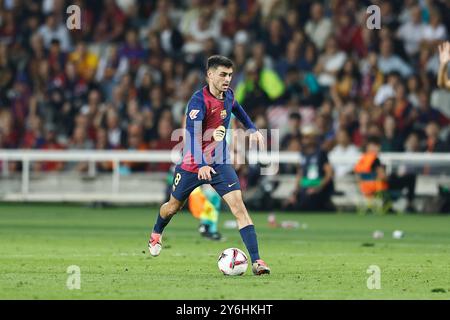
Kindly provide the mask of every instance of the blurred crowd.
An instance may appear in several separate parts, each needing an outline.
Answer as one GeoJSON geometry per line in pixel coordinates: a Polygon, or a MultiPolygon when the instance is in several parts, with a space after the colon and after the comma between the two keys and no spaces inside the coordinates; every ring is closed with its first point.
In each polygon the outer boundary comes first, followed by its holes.
{"type": "MultiPolygon", "coordinates": [[[[204,75],[206,58],[215,53],[231,57],[236,65],[232,85],[237,99],[251,116],[259,128],[277,128],[281,130],[281,150],[301,151],[301,126],[315,124],[324,150],[339,154],[363,148],[369,136],[378,136],[382,142],[382,152],[450,152],[449,113],[444,110],[450,101],[432,98],[437,89],[436,80],[439,64],[437,45],[448,38],[450,23],[450,2],[445,0],[374,0],[370,1],[344,0],[317,1],[305,0],[110,0],[97,1],[76,0],[0,0],[0,149],[31,149],[162,150],[171,148],[179,142],[170,140],[173,129],[181,127],[186,104],[193,92],[205,85],[204,75]],[[81,7],[81,30],[68,30],[66,8],[73,3],[81,7]],[[367,7],[372,4],[380,6],[381,30],[366,28],[367,7]]],[[[149,166],[129,163],[128,170],[168,170],[166,164],[149,166]]],[[[63,170],[63,165],[56,163],[44,163],[33,168],[42,171],[63,170]]],[[[101,163],[98,169],[111,170],[111,163],[101,163]]]]}

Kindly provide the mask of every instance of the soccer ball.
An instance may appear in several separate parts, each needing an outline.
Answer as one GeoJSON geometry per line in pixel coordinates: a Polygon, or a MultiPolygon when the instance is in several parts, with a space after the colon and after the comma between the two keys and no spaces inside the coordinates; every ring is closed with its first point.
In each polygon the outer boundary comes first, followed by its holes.
{"type": "Polygon", "coordinates": [[[221,272],[225,275],[234,276],[238,275],[242,275],[246,272],[248,265],[248,261],[247,257],[244,252],[239,249],[235,248],[228,248],[223,251],[220,255],[218,259],[218,267],[221,272]]]}

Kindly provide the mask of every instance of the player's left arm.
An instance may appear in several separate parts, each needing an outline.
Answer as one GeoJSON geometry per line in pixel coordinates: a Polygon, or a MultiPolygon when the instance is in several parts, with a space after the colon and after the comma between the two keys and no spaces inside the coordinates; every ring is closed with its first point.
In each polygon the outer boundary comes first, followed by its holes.
{"type": "Polygon", "coordinates": [[[254,141],[256,141],[260,147],[261,150],[264,150],[265,147],[264,142],[264,138],[263,136],[258,130],[248,115],[240,104],[236,101],[234,101],[232,108],[232,112],[241,123],[243,124],[246,129],[250,130],[250,144],[251,146],[254,141]]]}

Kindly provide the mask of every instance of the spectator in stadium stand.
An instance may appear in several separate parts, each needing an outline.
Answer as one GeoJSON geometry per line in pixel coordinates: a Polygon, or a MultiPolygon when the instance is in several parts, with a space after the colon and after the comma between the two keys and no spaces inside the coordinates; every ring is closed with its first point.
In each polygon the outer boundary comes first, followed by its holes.
{"type": "Polygon", "coordinates": [[[263,42],[267,53],[272,59],[277,60],[279,59],[281,54],[285,51],[287,43],[286,35],[283,29],[283,26],[280,18],[275,18],[270,21],[267,29],[263,36],[263,42]]]}
{"type": "Polygon", "coordinates": [[[382,22],[382,25],[386,27],[381,29],[384,29],[395,30],[399,28],[399,24],[397,13],[398,15],[398,9],[394,8],[394,6],[392,2],[388,1],[382,1],[380,4],[380,10],[382,22]]]}
{"type": "Polygon", "coordinates": [[[154,32],[150,32],[147,36],[146,59],[147,57],[146,64],[141,65],[139,71],[138,69],[138,74],[144,70],[146,71],[150,71],[154,80],[158,83],[162,82],[161,81],[160,67],[162,58],[166,55],[162,48],[158,34],[154,32]]]}
{"type": "MultiPolygon", "coordinates": [[[[67,55],[63,52],[60,43],[61,42],[57,39],[52,39],[48,55],[49,72],[54,75],[57,76],[61,74],[63,72],[66,61],[67,55]]],[[[54,84],[59,86],[62,84],[54,84]]],[[[58,80],[62,82],[62,79],[58,80]]]]}
{"type": "Polygon", "coordinates": [[[361,75],[359,71],[356,63],[353,59],[349,58],[344,64],[342,69],[338,72],[336,78],[336,82],[331,86],[330,93],[334,103],[339,106],[343,104],[343,101],[347,101],[349,99],[354,99],[359,97],[361,93],[361,75]]]}
{"type": "MultiPolygon", "coordinates": [[[[19,141],[19,137],[18,132],[14,127],[13,114],[8,110],[2,109],[0,105],[0,137],[1,135],[0,141],[0,148],[7,149],[14,149],[18,148],[19,141]]],[[[8,164],[8,168],[10,172],[16,171],[19,167],[19,162],[9,161],[8,164]]]]}
{"type": "Polygon", "coordinates": [[[433,121],[430,121],[425,128],[426,140],[425,146],[423,151],[428,152],[449,152],[448,147],[440,137],[440,127],[438,123],[433,121]]]}
{"type": "Polygon", "coordinates": [[[297,112],[292,112],[289,116],[287,126],[287,133],[286,133],[281,137],[281,141],[280,146],[281,150],[286,150],[289,144],[292,139],[301,139],[301,119],[302,121],[301,115],[297,112]]]}
{"type": "Polygon", "coordinates": [[[274,69],[274,61],[271,56],[267,55],[266,49],[264,43],[260,42],[255,42],[251,49],[251,55],[247,61],[246,63],[250,64],[254,64],[258,67],[256,68],[270,69],[270,70],[274,69]]]}
{"type": "Polygon", "coordinates": [[[96,115],[100,112],[100,106],[102,99],[100,91],[94,88],[88,92],[87,104],[82,107],[81,112],[85,112],[88,116],[88,118],[93,119],[94,119],[96,115]]]}
{"type": "Polygon", "coordinates": [[[407,77],[412,74],[412,70],[411,66],[407,63],[400,57],[393,52],[392,43],[391,39],[385,39],[381,41],[380,48],[380,54],[378,57],[378,67],[380,71],[384,74],[390,73],[394,71],[399,72],[402,77],[407,77]]]}
{"type": "Polygon", "coordinates": [[[318,137],[318,141],[320,148],[329,152],[332,148],[335,142],[335,137],[336,133],[332,123],[332,118],[331,114],[321,111],[316,117],[315,126],[317,131],[318,137]]]}
{"type": "Polygon", "coordinates": [[[227,3],[225,10],[224,16],[221,23],[221,34],[230,41],[232,40],[239,30],[246,29],[248,25],[246,17],[242,17],[238,1],[232,0],[227,3]]]}
{"type": "Polygon", "coordinates": [[[3,16],[2,19],[2,24],[0,28],[0,39],[1,39],[7,44],[12,44],[14,40],[14,38],[17,34],[16,26],[14,22],[14,15],[12,11],[6,11],[3,16]]]}
{"type": "Polygon", "coordinates": [[[6,43],[0,42],[0,101],[4,101],[4,103],[9,103],[8,93],[12,88],[16,71],[8,53],[8,47],[6,43]]]}
{"type": "MultiPolygon", "coordinates": [[[[111,149],[108,142],[108,137],[106,129],[102,128],[98,128],[96,132],[96,135],[95,150],[103,151],[106,150],[111,150],[111,149]]],[[[110,161],[99,161],[97,162],[96,163],[96,167],[98,171],[103,172],[111,172],[113,168],[113,163],[110,161]]]]}
{"type": "Polygon", "coordinates": [[[157,130],[156,123],[153,111],[149,108],[144,108],[142,112],[143,120],[144,139],[146,142],[150,142],[156,139],[157,137],[157,130]]]}
{"type": "Polygon", "coordinates": [[[380,141],[383,135],[383,128],[378,125],[377,123],[373,122],[369,124],[366,140],[371,137],[377,137],[380,141]]]}
{"type": "MultiPolygon", "coordinates": [[[[66,148],[57,141],[56,132],[53,127],[49,127],[44,129],[44,144],[40,148],[43,150],[63,150],[66,148]]],[[[45,161],[43,162],[35,162],[36,166],[32,170],[47,172],[62,171],[64,167],[64,163],[57,161],[45,161]]]]}
{"type": "Polygon", "coordinates": [[[45,19],[45,24],[38,29],[38,33],[42,36],[44,43],[45,48],[48,49],[50,48],[52,40],[56,39],[60,42],[62,50],[65,52],[71,51],[71,41],[70,37],[69,32],[65,24],[60,21],[59,22],[55,13],[51,12],[52,13],[48,13],[45,19]]]}
{"type": "MultiPolygon", "coordinates": [[[[162,88],[164,95],[168,95],[169,96],[173,94],[176,90],[176,86],[174,78],[174,60],[170,57],[165,57],[162,61],[161,69],[162,75],[162,88]]],[[[167,98],[168,100],[171,98],[167,98]]]]}
{"type": "Polygon", "coordinates": [[[423,39],[424,35],[425,25],[422,20],[422,14],[421,9],[419,5],[414,5],[410,10],[409,19],[401,25],[397,31],[396,36],[399,40],[403,41],[405,51],[410,58],[416,57],[419,51],[420,45],[423,39]]]}
{"type": "Polygon", "coordinates": [[[160,35],[160,40],[162,49],[167,53],[174,56],[180,55],[182,47],[184,43],[184,40],[180,32],[177,28],[175,28],[171,21],[170,17],[167,15],[161,15],[159,23],[158,31],[160,35]]]}
{"type": "MultiPolygon", "coordinates": [[[[127,137],[127,150],[138,151],[145,151],[149,149],[148,145],[145,142],[143,138],[143,133],[142,126],[137,123],[132,123],[128,126],[127,137]]],[[[120,172],[123,174],[128,174],[132,172],[140,172],[145,171],[147,167],[147,163],[134,162],[130,161],[125,161],[120,163],[120,172]]]]}
{"type": "Polygon", "coordinates": [[[64,91],[64,97],[69,104],[76,109],[81,108],[81,107],[87,96],[88,90],[88,85],[87,81],[78,75],[76,66],[73,62],[67,61],[65,68],[65,82],[63,87],[64,91]]]}
{"type": "Polygon", "coordinates": [[[24,133],[22,142],[21,143],[21,147],[25,149],[39,149],[44,145],[45,141],[43,134],[42,125],[42,119],[36,115],[32,114],[27,117],[26,125],[26,129],[24,133]]]}
{"type": "MultiPolygon", "coordinates": [[[[81,122],[83,121],[78,121],[78,122],[74,130],[71,138],[68,144],[68,148],[70,149],[77,150],[88,150],[93,149],[94,145],[92,140],[88,137],[88,134],[86,129],[86,125],[81,122]]],[[[79,119],[83,119],[85,117],[79,117],[79,119]]]]}
{"type": "Polygon", "coordinates": [[[182,12],[174,6],[174,2],[165,0],[157,0],[156,5],[151,12],[148,19],[147,26],[150,30],[156,30],[160,24],[161,19],[165,16],[169,17],[171,23],[176,24],[181,18],[182,12]]]}
{"type": "Polygon", "coordinates": [[[138,41],[138,35],[136,30],[130,29],[126,31],[125,38],[125,42],[119,50],[118,55],[119,61],[124,58],[127,62],[128,72],[136,73],[138,68],[144,59],[145,57],[145,52],[138,41]]]}
{"type": "MultiPolygon", "coordinates": [[[[306,40],[304,46],[301,46],[302,49],[300,53],[300,70],[306,72],[313,74],[312,73],[313,69],[316,63],[316,60],[318,55],[318,51],[312,42],[308,40],[307,42],[306,40]]],[[[294,36],[297,34],[301,34],[297,30],[294,34],[294,36]]]]}
{"type": "Polygon", "coordinates": [[[338,48],[337,40],[331,35],[327,40],[325,45],[325,49],[323,53],[319,55],[318,60],[314,68],[314,72],[318,77],[318,81],[321,86],[328,88],[334,84],[336,80],[336,76],[339,70],[343,67],[347,57],[346,53],[338,48]]]}
{"type": "Polygon", "coordinates": [[[7,149],[13,149],[18,148],[19,142],[19,136],[17,128],[15,128],[14,122],[13,115],[11,111],[6,109],[2,110],[0,108],[0,129],[2,133],[3,137],[3,147],[7,149]]]}
{"type": "Polygon", "coordinates": [[[371,119],[370,113],[366,110],[361,110],[358,115],[357,123],[356,127],[353,132],[352,136],[352,142],[359,147],[361,147],[364,143],[365,139],[366,139],[369,126],[371,119]]]}
{"type": "MultiPolygon", "coordinates": [[[[150,150],[172,150],[181,141],[172,141],[171,137],[173,132],[173,122],[171,112],[167,110],[162,113],[157,129],[157,138],[150,142],[150,150]]],[[[152,170],[157,171],[164,172],[170,170],[171,163],[158,163],[156,164],[151,164],[152,170]]]]}
{"type": "Polygon", "coordinates": [[[355,101],[350,101],[342,106],[342,110],[339,115],[337,122],[337,129],[345,129],[349,135],[350,141],[353,144],[357,145],[355,141],[356,133],[358,129],[359,125],[357,115],[358,117],[357,108],[355,101]]]}
{"type": "Polygon", "coordinates": [[[314,2],[311,7],[310,12],[310,18],[307,22],[305,26],[305,32],[314,43],[315,45],[320,51],[324,48],[326,41],[331,34],[333,29],[333,25],[331,19],[325,17],[323,11],[324,11],[323,6],[320,2],[314,2]]]}
{"type": "Polygon", "coordinates": [[[89,82],[94,79],[95,74],[99,59],[97,55],[89,51],[85,42],[79,42],[76,46],[76,50],[69,55],[69,61],[74,63],[76,69],[79,76],[83,79],[89,82]]]}
{"type": "Polygon", "coordinates": [[[394,89],[395,91],[395,104],[393,112],[394,117],[397,124],[396,125],[397,129],[400,134],[408,133],[411,129],[417,117],[417,113],[413,112],[413,108],[410,102],[408,101],[407,96],[405,85],[401,82],[396,85],[394,89]]]}
{"type": "MultiPolygon", "coordinates": [[[[420,90],[422,89],[421,81],[418,75],[414,74],[407,79],[407,84],[408,100],[414,108],[420,107],[419,106],[420,102],[419,101],[420,90]]],[[[428,97],[428,93],[424,90],[425,95],[425,99],[429,98],[428,97]]]]}
{"type": "Polygon", "coordinates": [[[367,53],[367,49],[364,41],[361,27],[356,23],[354,13],[343,11],[337,16],[336,38],[341,50],[345,51],[348,55],[352,56],[354,53],[358,58],[365,57],[367,53]]]}
{"type": "Polygon", "coordinates": [[[189,33],[193,23],[196,21],[200,14],[202,6],[202,0],[191,0],[189,5],[181,14],[180,22],[178,28],[183,35],[184,36],[188,33],[189,33]]]}
{"type": "Polygon", "coordinates": [[[384,76],[385,80],[385,83],[378,87],[378,88],[375,93],[374,100],[374,104],[377,106],[384,104],[384,103],[387,99],[392,98],[395,96],[395,89],[396,85],[400,82],[401,78],[400,74],[394,71],[384,76]]]}
{"type": "Polygon", "coordinates": [[[155,118],[155,122],[158,123],[161,115],[164,110],[171,109],[167,106],[163,90],[163,88],[159,86],[155,86],[151,89],[150,96],[150,107],[153,113],[155,118]]]}
{"type": "Polygon", "coordinates": [[[443,41],[447,40],[448,33],[450,30],[447,30],[446,26],[442,22],[442,15],[437,7],[431,7],[430,12],[429,23],[424,27],[422,41],[422,45],[423,45],[433,50],[443,41]]]}
{"type": "MultiPolygon", "coordinates": [[[[291,139],[287,141],[287,143],[286,147],[283,151],[293,152],[300,153],[301,151],[301,137],[297,138],[298,137],[292,137],[291,139]]],[[[280,173],[287,174],[293,174],[295,175],[297,171],[297,166],[296,164],[288,163],[280,163],[280,173]]]]}
{"type": "Polygon", "coordinates": [[[109,146],[113,149],[119,149],[125,145],[126,134],[120,126],[119,117],[117,113],[114,109],[110,109],[105,113],[106,119],[106,126],[108,141],[109,146]]]}
{"type": "Polygon", "coordinates": [[[375,94],[379,88],[383,83],[384,79],[382,72],[378,68],[377,61],[378,57],[376,52],[369,52],[365,59],[362,60],[360,69],[361,77],[361,98],[363,98],[363,104],[369,105],[375,94]]]}
{"type": "Polygon", "coordinates": [[[101,13],[94,30],[93,37],[94,42],[98,42],[102,43],[113,42],[118,41],[123,35],[124,28],[125,24],[127,18],[123,11],[119,8],[114,0],[104,0],[102,9],[101,13]]]}
{"type": "Polygon", "coordinates": [[[125,113],[123,118],[122,119],[122,126],[129,125],[127,124],[134,123],[141,123],[143,119],[142,120],[142,115],[140,111],[137,99],[133,98],[131,98],[127,101],[126,106],[126,113],[125,113]]]}
{"type": "MultiPolygon", "coordinates": [[[[69,141],[67,148],[70,150],[92,150],[94,147],[94,143],[88,137],[86,132],[86,128],[82,125],[77,125],[74,130],[71,138],[69,141]]],[[[86,172],[88,168],[88,162],[67,162],[64,168],[70,171],[82,172],[86,172]]]]}
{"type": "Polygon", "coordinates": [[[148,104],[148,94],[151,90],[151,89],[154,84],[153,79],[149,71],[145,71],[140,78],[141,79],[136,79],[137,93],[137,97],[138,101],[141,106],[148,104]]]}
{"type": "Polygon", "coordinates": [[[26,118],[30,113],[37,114],[37,101],[32,97],[30,88],[28,85],[24,75],[16,76],[16,80],[13,85],[9,93],[10,97],[10,107],[14,115],[14,120],[17,126],[23,128],[27,125],[26,118]]]}
{"type": "Polygon", "coordinates": [[[284,79],[287,73],[290,68],[295,68],[299,70],[302,67],[300,57],[300,49],[297,43],[291,40],[287,45],[286,54],[285,56],[277,60],[276,66],[276,70],[279,76],[284,79]]]}
{"type": "Polygon", "coordinates": [[[210,7],[206,7],[201,10],[200,14],[196,20],[192,22],[190,28],[187,32],[185,36],[185,42],[183,47],[183,51],[188,55],[194,56],[200,53],[204,49],[205,41],[208,39],[219,39],[221,36],[221,31],[219,22],[210,7]]]}
{"type": "Polygon", "coordinates": [[[331,164],[329,163],[327,153],[318,147],[317,134],[317,129],[312,126],[305,126],[302,130],[302,147],[301,149],[302,159],[297,171],[295,190],[288,200],[284,204],[284,209],[289,210],[312,211],[329,211],[335,210],[331,200],[331,196],[334,190],[333,175],[333,170],[331,164]]]}
{"type": "Polygon", "coordinates": [[[415,129],[424,130],[425,126],[430,122],[437,122],[442,126],[446,126],[450,124],[450,119],[434,108],[430,105],[428,93],[424,90],[420,90],[418,98],[419,102],[418,108],[416,110],[417,114],[417,118],[414,124],[415,125],[415,129]]]}
{"type": "Polygon", "coordinates": [[[275,72],[270,69],[263,68],[259,68],[254,61],[249,61],[246,66],[244,79],[238,84],[235,93],[236,100],[241,104],[246,106],[246,110],[250,117],[254,117],[259,113],[265,113],[266,110],[270,103],[276,99],[281,97],[285,89],[282,81],[275,72]]]}
{"type": "Polygon", "coordinates": [[[128,68],[128,61],[125,57],[119,58],[119,50],[117,45],[111,44],[106,53],[100,57],[99,63],[96,71],[95,80],[99,83],[101,88],[104,93],[107,101],[112,99],[112,92],[115,84],[120,81],[123,75],[127,72],[128,68]]]}
{"type": "Polygon", "coordinates": [[[414,131],[410,133],[406,139],[404,145],[404,151],[407,152],[421,152],[420,137],[419,133],[414,131]]]}
{"type": "MultiPolygon", "coordinates": [[[[354,159],[359,157],[360,153],[358,147],[351,143],[350,136],[347,130],[343,128],[338,130],[336,137],[336,144],[330,152],[328,157],[331,159],[335,158],[348,159],[354,159]]],[[[353,172],[353,165],[345,163],[338,163],[333,165],[334,172],[335,174],[335,178],[339,178],[349,174],[353,172]]]]}
{"type": "Polygon", "coordinates": [[[308,102],[310,102],[310,97],[306,87],[302,82],[301,77],[302,74],[299,71],[297,67],[291,66],[287,71],[284,77],[285,93],[281,99],[283,103],[287,106],[292,105],[297,105],[299,104],[304,105],[308,105],[308,102]]]}
{"type": "Polygon", "coordinates": [[[28,53],[29,56],[26,62],[27,63],[26,70],[32,83],[33,87],[37,87],[38,77],[38,69],[41,62],[47,58],[47,54],[44,45],[42,36],[38,33],[33,33],[27,41],[28,46],[29,44],[28,53]]]}
{"type": "Polygon", "coordinates": [[[384,118],[383,128],[384,134],[381,140],[381,151],[386,152],[399,152],[402,150],[402,146],[403,138],[401,133],[397,129],[397,125],[396,121],[394,117],[389,115],[384,118]]]}

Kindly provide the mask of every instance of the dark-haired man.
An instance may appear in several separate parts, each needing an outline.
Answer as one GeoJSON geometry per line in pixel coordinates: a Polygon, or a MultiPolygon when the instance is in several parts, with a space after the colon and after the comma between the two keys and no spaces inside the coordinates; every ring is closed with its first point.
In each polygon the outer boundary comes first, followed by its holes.
{"type": "Polygon", "coordinates": [[[331,164],[329,163],[327,153],[318,146],[318,132],[316,127],[312,126],[305,126],[302,130],[302,148],[301,152],[302,158],[301,162],[297,169],[296,184],[294,192],[285,204],[285,209],[289,210],[312,211],[334,211],[334,206],[331,200],[331,196],[334,190],[333,171],[331,164]]]}
{"type": "Polygon", "coordinates": [[[162,232],[171,219],[183,206],[190,193],[199,186],[206,183],[211,185],[229,206],[237,221],[241,236],[252,260],[252,270],[255,275],[269,274],[270,270],[260,257],[255,229],[252,221],[243,202],[239,180],[230,160],[225,138],[232,112],[236,117],[250,132],[250,140],[258,142],[260,147],[264,147],[264,139],[239,103],[235,100],[233,91],[229,88],[233,73],[233,64],[231,60],[222,56],[210,56],[207,62],[207,85],[193,94],[188,104],[186,114],[186,128],[184,140],[183,160],[175,169],[171,196],[168,202],[164,203],[161,207],[148,244],[151,256],[158,256],[162,248],[162,232]]]}

